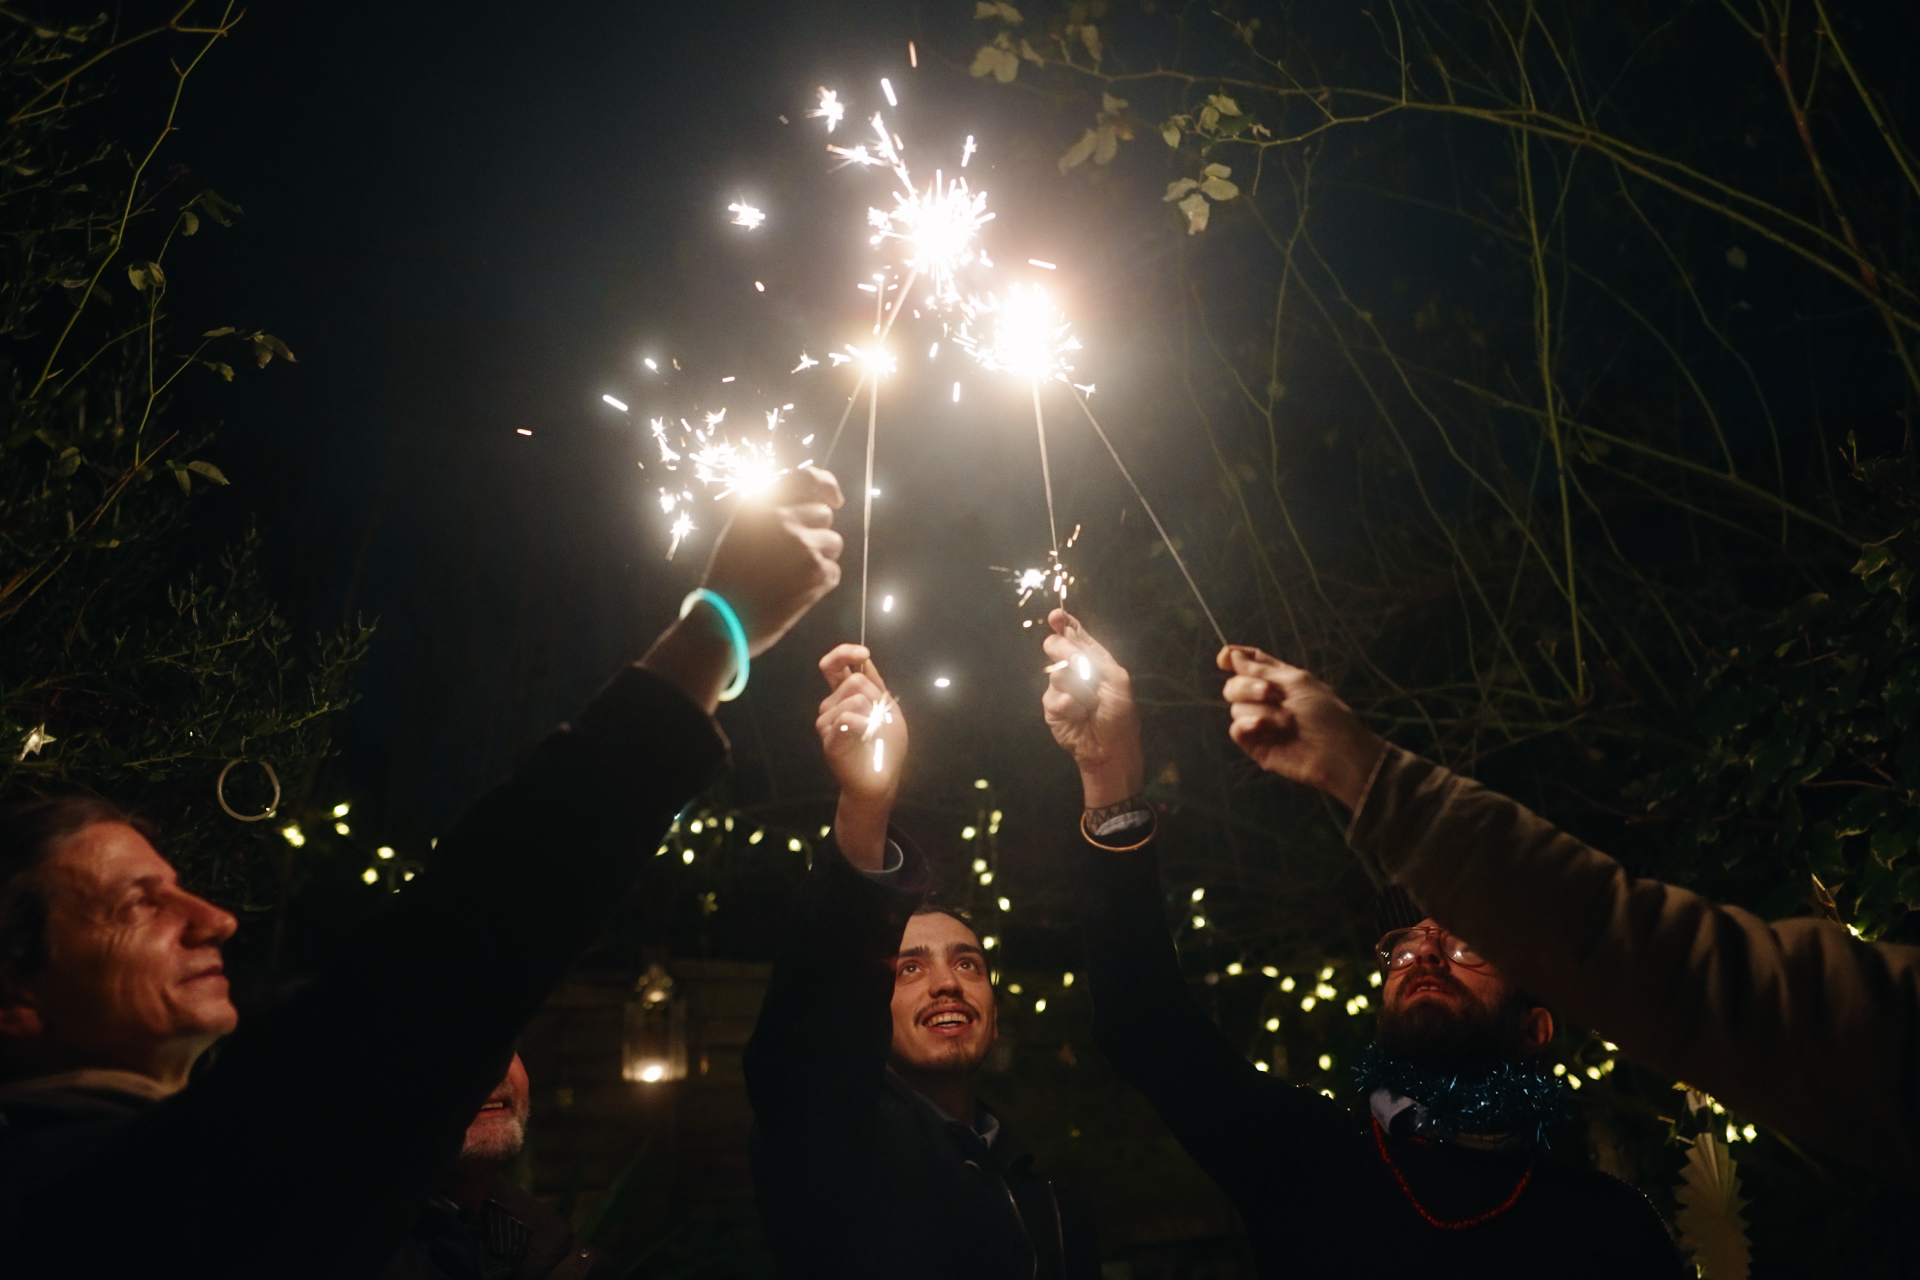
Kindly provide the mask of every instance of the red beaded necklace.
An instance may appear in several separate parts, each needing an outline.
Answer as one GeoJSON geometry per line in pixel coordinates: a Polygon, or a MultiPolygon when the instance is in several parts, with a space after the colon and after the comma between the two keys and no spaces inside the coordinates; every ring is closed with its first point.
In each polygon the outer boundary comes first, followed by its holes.
{"type": "Polygon", "coordinates": [[[1384,1132],[1377,1118],[1371,1123],[1379,1155],[1413,1208],[1430,1225],[1441,1230],[1462,1230],[1483,1224],[1501,1215],[1513,1207],[1529,1184],[1535,1168],[1531,1155],[1518,1183],[1506,1200],[1489,1211],[1458,1221],[1445,1221],[1435,1216],[1420,1203],[1412,1191],[1404,1175],[1391,1158],[1386,1145],[1384,1132]]]}

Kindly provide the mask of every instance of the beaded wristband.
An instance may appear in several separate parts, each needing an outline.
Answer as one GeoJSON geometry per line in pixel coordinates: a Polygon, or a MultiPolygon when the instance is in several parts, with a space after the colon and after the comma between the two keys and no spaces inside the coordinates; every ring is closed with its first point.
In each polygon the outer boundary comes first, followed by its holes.
{"type": "Polygon", "coordinates": [[[704,588],[697,588],[685,596],[678,615],[684,620],[698,602],[704,601],[711,605],[720,616],[726,628],[733,650],[735,669],[731,682],[719,695],[719,701],[730,701],[738,697],[745,689],[749,675],[750,652],[744,629],[735,611],[717,592],[704,588]]]}

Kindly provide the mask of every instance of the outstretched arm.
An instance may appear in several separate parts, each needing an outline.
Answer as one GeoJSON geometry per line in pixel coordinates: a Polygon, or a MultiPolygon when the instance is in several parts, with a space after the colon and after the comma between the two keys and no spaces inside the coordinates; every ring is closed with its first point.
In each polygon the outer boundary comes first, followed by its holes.
{"type": "Polygon", "coordinates": [[[829,689],[816,721],[824,756],[841,789],[833,843],[820,851],[801,888],[744,1061],[755,1122],[753,1162],[760,1215],[783,1266],[797,1274],[859,1273],[861,1266],[843,1255],[848,1242],[865,1238],[857,1220],[873,1200],[871,1147],[892,1033],[893,964],[908,919],[927,885],[925,861],[907,840],[889,838],[888,819],[906,758],[909,733],[903,716],[863,646],[841,644],[820,661],[829,689]]]}
{"type": "MultiPolygon", "coordinates": [[[[252,1015],[202,1078],[140,1119],[75,1182],[53,1188],[29,1213],[34,1242],[54,1250],[64,1269],[95,1273],[93,1250],[133,1249],[126,1266],[215,1277],[371,1273],[390,1255],[461,1142],[462,1132],[507,1065],[515,1036],[627,894],[677,811],[707,786],[726,760],[726,742],[709,714],[734,659],[730,643],[690,615],[656,643],[645,662],[616,676],[573,720],[537,744],[506,781],[488,791],[446,832],[426,873],[318,979],[275,1010],[252,1015]],[[100,1203],[118,1205],[119,1226],[102,1237],[95,1224],[100,1203]]],[[[839,537],[827,526],[840,495],[830,474],[810,471],[740,512],[720,541],[705,581],[738,611],[751,647],[768,647],[838,580],[839,537]]]]}
{"type": "Polygon", "coordinates": [[[1918,1188],[1920,1177],[1920,948],[1865,945],[1836,923],[1797,918],[1771,923],[1672,885],[1630,877],[1619,863],[1558,830],[1517,803],[1425,760],[1381,743],[1323,683],[1254,649],[1223,650],[1234,740],[1269,771],[1319,787],[1356,810],[1348,838],[1402,883],[1429,914],[1466,937],[1513,981],[1643,1061],[1715,1094],[1728,1104],[1794,1138],[1918,1188]]]}
{"type": "Polygon", "coordinates": [[[1230,1195],[1245,1202],[1289,1178],[1289,1168],[1310,1177],[1316,1143],[1338,1141],[1343,1111],[1325,1098],[1265,1076],[1232,1044],[1194,998],[1181,971],[1169,928],[1153,838],[1156,820],[1138,797],[1144,772],[1139,723],[1126,670],[1069,613],[1054,610],[1044,648],[1053,665],[1042,705],[1050,730],[1080,767],[1087,806],[1081,828],[1089,846],[1082,853],[1083,918],[1096,1037],[1117,1070],[1145,1095],[1185,1149],[1230,1195]],[[1263,1126],[1276,1121],[1298,1144],[1281,1159],[1252,1139],[1256,1116],[1263,1126]],[[1130,825],[1129,812],[1145,815],[1130,825]]]}

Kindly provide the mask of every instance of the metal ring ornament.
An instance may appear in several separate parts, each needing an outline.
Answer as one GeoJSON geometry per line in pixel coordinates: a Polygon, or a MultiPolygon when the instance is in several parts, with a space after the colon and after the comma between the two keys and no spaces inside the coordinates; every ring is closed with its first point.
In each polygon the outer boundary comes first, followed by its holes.
{"type": "Polygon", "coordinates": [[[281,785],[271,764],[263,760],[258,762],[265,771],[273,789],[273,799],[264,812],[254,815],[244,815],[236,811],[228,802],[224,794],[224,785],[229,773],[236,765],[246,762],[246,758],[235,758],[228,761],[219,774],[216,784],[216,798],[222,809],[231,817],[242,822],[256,822],[275,816],[281,797],[281,785]]]}
{"type": "Polygon", "coordinates": [[[746,687],[749,675],[750,650],[744,628],[737,614],[724,598],[714,591],[703,587],[694,589],[684,599],[678,615],[684,620],[698,602],[704,601],[711,605],[723,621],[733,649],[735,668],[731,681],[719,695],[719,701],[730,701],[738,697],[746,687]]]}

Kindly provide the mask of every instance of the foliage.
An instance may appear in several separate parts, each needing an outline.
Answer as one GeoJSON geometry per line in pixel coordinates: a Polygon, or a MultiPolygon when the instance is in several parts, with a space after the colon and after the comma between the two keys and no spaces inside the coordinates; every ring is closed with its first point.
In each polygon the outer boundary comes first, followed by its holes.
{"type": "Polygon", "coordinates": [[[1727,897],[1756,902],[1771,915],[1790,914],[1809,899],[1824,913],[1849,920],[1862,937],[1911,936],[1912,909],[1920,907],[1920,810],[1915,793],[1920,787],[1920,637],[1908,622],[1908,603],[1920,527],[1920,491],[1911,457],[1854,465],[1855,474],[1898,516],[1898,532],[1863,548],[1852,582],[1806,597],[1742,645],[1708,655],[1696,683],[1694,727],[1705,751],[1676,761],[1647,787],[1652,813],[1676,824],[1669,873],[1727,897]]]}
{"type": "MultiPolygon", "coordinates": [[[[1920,748],[1909,748],[1920,678],[1907,620],[1916,490],[1905,423],[1920,400],[1910,223],[1920,181],[1887,13],[1755,0],[1538,6],[1523,0],[1416,0],[1383,8],[1326,4],[1189,6],[1076,1],[973,8],[964,69],[1019,103],[1025,129],[1135,256],[1106,255],[1106,304],[1146,318],[1124,392],[1152,402],[1118,429],[1231,633],[1317,670],[1394,740],[1512,791],[1654,874],[1779,917],[1809,908],[1838,915],[1869,938],[1906,939],[1920,895],[1920,748]],[[1182,483],[1196,454],[1211,474],[1182,483]]],[[[1221,998],[1222,1023],[1293,1080],[1339,1087],[1318,1061],[1351,1062],[1371,1020],[1349,1003],[1364,970],[1359,877],[1336,874],[1339,820],[1237,768],[1221,736],[1198,620],[1135,582],[1160,570],[1114,553],[1080,579],[1107,584],[1151,659],[1134,665],[1151,712],[1183,726],[1155,794],[1184,812],[1164,851],[1184,957],[1221,998]]],[[[1760,1265],[1882,1271],[1891,1255],[1875,1192],[1842,1181],[1775,1136],[1739,1129],[1760,1265]]],[[[1566,1028],[1552,1053],[1580,1084],[1594,1151],[1670,1210],[1689,1128],[1649,1072],[1615,1069],[1611,1047],[1566,1028]]]]}
{"type": "Polygon", "coordinates": [[[181,396],[188,378],[232,381],[237,363],[294,359],[284,342],[267,332],[222,326],[182,341],[168,311],[169,273],[190,237],[231,223],[241,210],[162,155],[189,78],[239,18],[231,4],[202,23],[187,2],[151,24],[37,21],[0,9],[0,98],[10,125],[0,148],[0,395],[0,734],[8,744],[2,785],[10,797],[80,784],[155,816],[183,873],[242,908],[271,902],[286,846],[266,832],[223,815],[215,789],[226,764],[238,759],[223,792],[237,814],[261,814],[274,798],[263,764],[275,770],[292,808],[327,743],[326,716],[349,701],[349,680],[369,634],[359,627],[301,646],[260,580],[257,540],[250,535],[211,555],[195,544],[189,510],[229,478],[202,454],[212,435],[181,396]]]}

